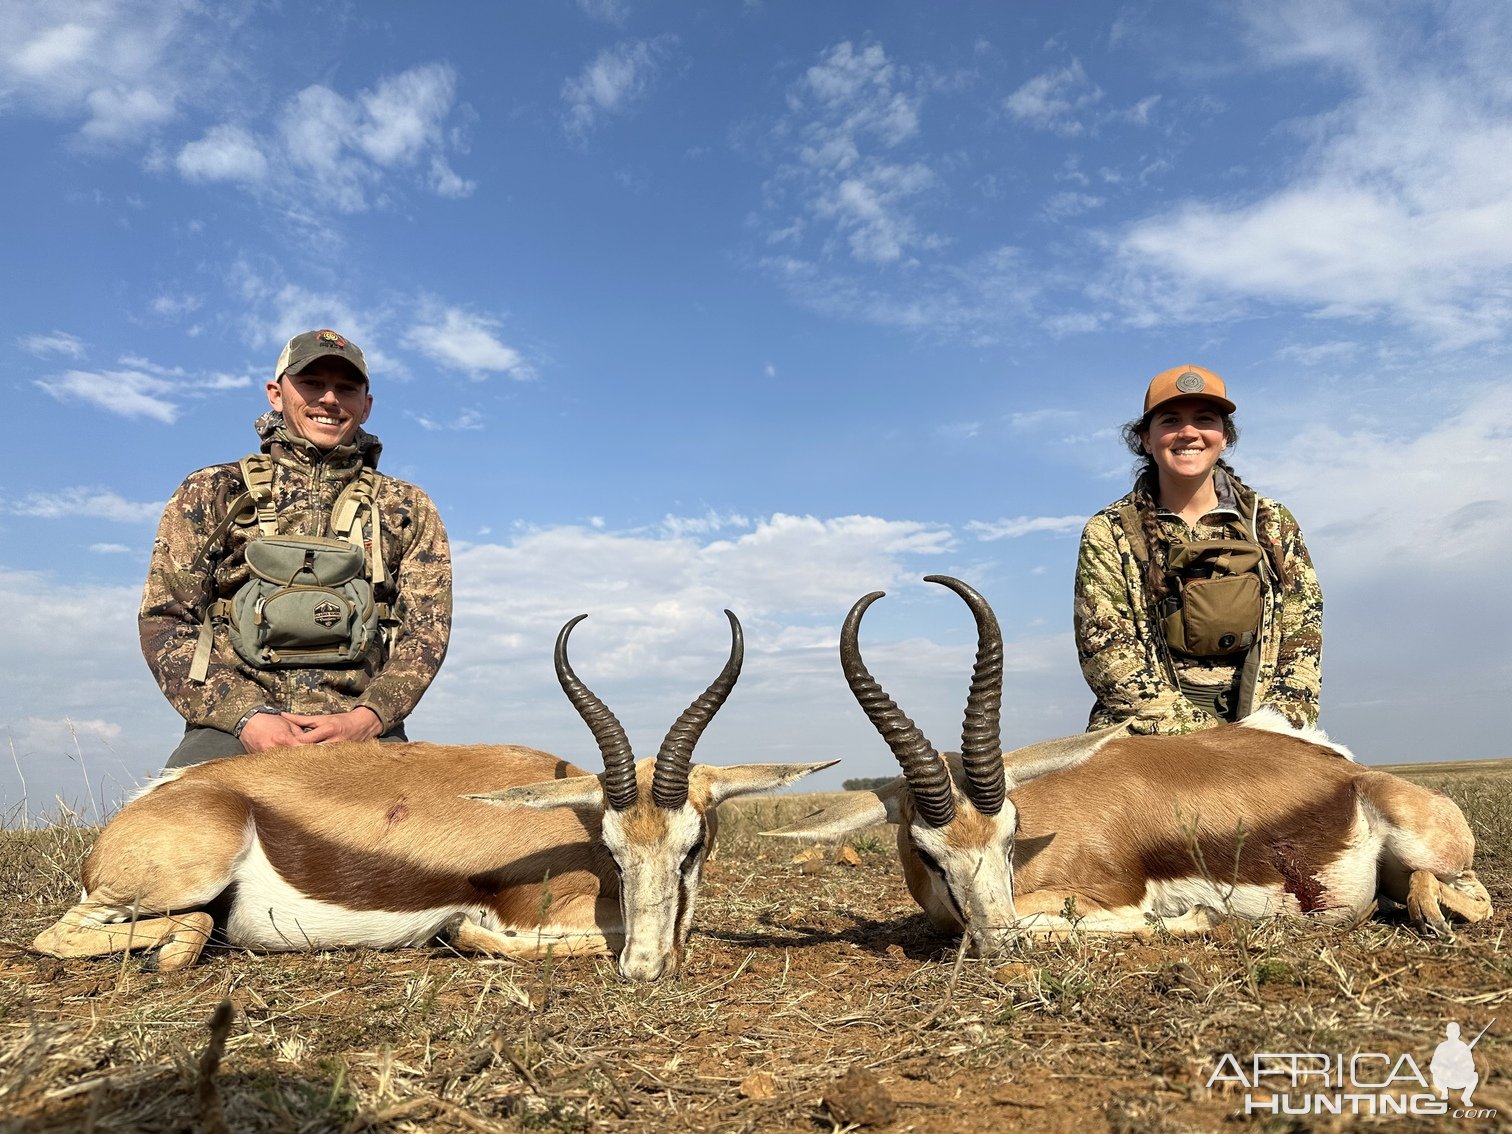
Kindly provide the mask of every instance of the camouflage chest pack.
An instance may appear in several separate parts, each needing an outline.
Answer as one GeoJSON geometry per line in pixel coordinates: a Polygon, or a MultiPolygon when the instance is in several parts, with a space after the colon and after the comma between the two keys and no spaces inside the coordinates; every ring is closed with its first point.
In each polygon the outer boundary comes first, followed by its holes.
{"type": "Polygon", "coordinates": [[[374,501],[378,474],[365,467],[338,495],[331,511],[328,537],[278,533],[272,494],[273,459],[261,453],[242,459],[240,466],[246,491],[231,502],[227,514],[209,538],[194,568],[207,570],[231,527],[258,525],[243,549],[250,575],[232,597],[207,602],[189,680],[200,683],[206,680],[216,625],[222,626],[235,653],[253,668],[338,667],[359,664],[389,622],[388,607],[375,601],[375,587],[384,581],[381,529],[374,501]],[[364,547],[365,529],[371,552],[364,547]]]}
{"type": "MultiPolygon", "coordinates": [[[[1191,657],[1206,658],[1226,656],[1250,649],[1257,641],[1263,616],[1265,552],[1240,521],[1237,536],[1200,540],[1171,540],[1167,558],[1169,594],[1157,603],[1157,614],[1164,639],[1173,651],[1191,657]]],[[[1130,506],[1122,519],[1134,553],[1141,563],[1149,562],[1149,553],[1137,515],[1130,506]]]]}

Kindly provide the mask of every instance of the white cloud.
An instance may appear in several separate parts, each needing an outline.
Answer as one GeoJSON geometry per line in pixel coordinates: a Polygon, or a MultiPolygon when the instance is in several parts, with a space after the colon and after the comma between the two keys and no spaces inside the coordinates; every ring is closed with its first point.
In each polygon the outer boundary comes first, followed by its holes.
{"type": "Polygon", "coordinates": [[[36,380],[34,384],[60,401],[82,401],[114,414],[129,418],[146,417],[171,425],[177,420],[186,399],[201,399],[210,394],[230,389],[244,389],[252,382],[246,375],[215,373],[204,376],[192,375],[180,368],[163,367],[141,357],[123,356],[118,361],[120,369],[92,371],[74,370],[36,380]]]}
{"type": "Polygon", "coordinates": [[[479,411],[467,408],[449,422],[439,421],[431,417],[409,411],[407,415],[425,430],[430,431],[476,431],[484,428],[485,419],[479,411]]]}
{"type": "Polygon", "coordinates": [[[1404,564],[1432,579],[1436,596],[1476,578],[1493,578],[1512,554],[1512,398],[1512,384],[1503,377],[1460,406],[1441,406],[1440,420],[1426,430],[1402,423],[1350,432],[1321,422],[1292,430],[1246,456],[1245,479],[1259,482],[1297,514],[1309,544],[1333,577],[1362,582],[1401,571],[1404,564]]]}
{"type": "Polygon", "coordinates": [[[995,521],[971,521],[966,528],[983,541],[992,541],[1044,532],[1059,533],[1079,532],[1086,522],[1088,516],[1082,515],[1053,517],[1031,517],[1023,516],[995,521]]]}
{"type": "Polygon", "coordinates": [[[36,572],[13,570],[0,563],[0,623],[6,627],[6,649],[0,671],[6,694],[0,713],[0,745],[8,757],[0,761],[0,799],[8,808],[22,799],[22,776],[30,814],[41,815],[55,795],[76,806],[91,798],[97,803],[120,799],[141,774],[159,769],[183,723],[162,699],[141,658],[136,626],[141,585],[101,586],[76,577],[61,578],[36,572]]]}
{"type": "Polygon", "coordinates": [[[357,97],[363,111],[357,123],[354,142],[378,165],[386,167],[414,163],[420,155],[440,145],[443,122],[451,111],[455,96],[455,73],[448,65],[432,64],[382,79],[373,90],[363,92],[357,97]]]}
{"type": "Polygon", "coordinates": [[[923,229],[913,209],[939,185],[938,176],[924,160],[902,157],[900,148],[918,137],[924,86],[905,68],[891,62],[878,43],[858,48],[847,40],[829,49],[787,92],[787,114],[775,130],[789,154],[767,186],[770,203],[769,243],[801,241],[813,220],[826,245],[839,235],[856,261],[873,264],[893,264],[916,252],[940,247],[941,238],[923,229]]]}
{"type": "Polygon", "coordinates": [[[800,303],[822,314],[942,338],[957,338],[978,345],[996,342],[1002,328],[1019,316],[1035,311],[1043,286],[1035,272],[1027,270],[1025,256],[1016,248],[1002,246],[955,264],[938,264],[920,267],[905,279],[881,280],[875,272],[837,270],[833,265],[791,256],[764,258],[760,265],[800,303]]]}
{"type": "Polygon", "coordinates": [[[577,0],[578,8],[591,19],[621,27],[626,21],[630,12],[629,0],[577,0]]]}
{"type": "Polygon", "coordinates": [[[130,418],[145,416],[171,425],[177,418],[179,410],[174,394],[175,384],[155,374],[136,369],[88,372],[71,370],[53,378],[37,380],[35,384],[60,401],[83,401],[111,413],[130,418]]]}
{"type": "Polygon", "coordinates": [[[236,181],[254,184],[262,182],[268,175],[269,163],[260,145],[254,137],[241,127],[230,125],[218,125],[207,131],[204,137],[183,147],[175,158],[175,165],[182,176],[191,181],[236,181]]]}
{"type": "Polygon", "coordinates": [[[149,305],[154,314],[165,317],[176,318],[190,314],[199,309],[203,301],[201,297],[187,294],[176,295],[166,293],[156,296],[149,305]]]}
{"type": "Polygon", "coordinates": [[[1296,306],[1323,317],[1401,323],[1449,347],[1499,339],[1512,324],[1512,301],[1503,284],[1512,265],[1512,165],[1503,159],[1512,148],[1512,92],[1507,89],[1504,60],[1512,49],[1512,20],[1504,6],[1449,5],[1432,13],[1435,35],[1426,46],[1402,30],[1416,18],[1410,6],[1387,20],[1374,5],[1285,3],[1244,8],[1257,63],[1265,68],[1323,67],[1349,94],[1318,117],[1290,124],[1303,143],[1291,168],[1278,169],[1279,187],[1246,200],[1186,200],[1130,226],[1118,242],[1119,276],[1112,290],[1138,324],[1237,316],[1273,305],[1296,306]]]}
{"type": "Polygon", "coordinates": [[[1088,128],[1078,114],[1100,103],[1103,96],[1102,90],[1089,80],[1080,62],[1074,59],[1068,66],[1043,73],[1027,81],[1004,100],[1004,107],[1014,119],[1034,128],[1070,137],[1082,134],[1088,128]]]}
{"type": "Polygon", "coordinates": [[[89,549],[92,553],[106,555],[135,555],[140,553],[140,549],[134,548],[127,545],[114,543],[95,543],[90,545],[89,549]]]}
{"type": "Polygon", "coordinates": [[[1064,220],[1077,217],[1102,207],[1106,202],[1105,198],[1097,195],[1064,190],[1049,197],[1041,210],[1048,217],[1055,220],[1064,220]]]}
{"type": "Polygon", "coordinates": [[[20,337],[18,343],[22,349],[38,357],[50,354],[65,355],[76,359],[83,358],[86,352],[83,343],[77,336],[61,331],[54,331],[47,334],[34,334],[20,337]]]}
{"type": "Polygon", "coordinates": [[[80,129],[80,137],[89,143],[108,144],[132,141],[174,118],[177,113],[173,98],[165,93],[141,87],[132,89],[95,89],[85,98],[91,117],[80,129]]]}
{"type": "Polygon", "coordinates": [[[254,371],[250,381],[254,384],[272,378],[271,371],[279,351],[292,335],[318,328],[331,327],[360,345],[374,380],[405,376],[403,363],[386,352],[376,329],[388,324],[394,316],[386,306],[363,311],[346,297],[335,292],[317,291],[285,280],[275,273],[264,275],[244,259],[231,266],[228,283],[238,298],[242,313],[241,331],[248,342],[266,351],[266,371],[254,371]]]}
{"type": "Polygon", "coordinates": [[[457,76],[450,66],[434,62],[383,77],[372,87],[347,96],[322,84],[309,85],[286,100],[276,112],[276,123],[264,133],[242,123],[219,123],[208,128],[202,137],[179,148],[172,164],[187,181],[232,183],[296,212],[314,206],[353,214],[389,203],[396,177],[405,174],[442,197],[465,198],[476,186],[450,168],[449,155],[461,147],[460,131],[448,125],[455,112],[457,76]]]}
{"type": "Polygon", "coordinates": [[[138,143],[176,119],[190,106],[218,92],[231,64],[228,48],[242,14],[225,7],[205,6],[186,0],[173,0],[145,5],[124,0],[91,0],[87,3],[43,2],[13,3],[0,8],[0,90],[27,110],[79,123],[75,140],[89,147],[138,143]]]}
{"type": "Polygon", "coordinates": [[[576,76],[565,81],[560,95],[567,107],[563,119],[564,130],[573,137],[582,137],[594,128],[605,115],[621,115],[627,113],[646,97],[659,76],[664,60],[677,42],[673,36],[661,36],[654,39],[625,42],[603,50],[576,76]]]}
{"type": "Polygon", "coordinates": [[[532,371],[519,352],[501,342],[493,332],[502,324],[497,320],[453,307],[443,308],[431,303],[423,314],[423,320],[406,331],[403,341],[442,365],[462,370],[475,380],[480,380],[492,373],[503,373],[518,379],[530,379],[532,371]]]}
{"type": "Polygon", "coordinates": [[[0,509],[12,514],[37,518],[54,519],[79,516],[125,523],[156,522],[163,509],[165,501],[145,502],[128,501],[110,489],[87,487],[72,487],[53,493],[34,493],[13,501],[0,501],[0,509]]]}

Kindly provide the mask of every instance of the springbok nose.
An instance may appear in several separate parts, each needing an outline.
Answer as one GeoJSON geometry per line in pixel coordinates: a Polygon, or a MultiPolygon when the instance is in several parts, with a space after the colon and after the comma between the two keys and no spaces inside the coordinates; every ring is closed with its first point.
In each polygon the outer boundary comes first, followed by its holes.
{"type": "Polygon", "coordinates": [[[1012,938],[1011,932],[1007,928],[995,927],[977,928],[969,931],[968,954],[974,958],[990,958],[1008,951],[1012,938]]]}
{"type": "Polygon", "coordinates": [[[632,951],[628,949],[621,956],[619,966],[622,978],[634,982],[654,982],[662,978],[668,967],[665,957],[646,951],[632,951]]]}

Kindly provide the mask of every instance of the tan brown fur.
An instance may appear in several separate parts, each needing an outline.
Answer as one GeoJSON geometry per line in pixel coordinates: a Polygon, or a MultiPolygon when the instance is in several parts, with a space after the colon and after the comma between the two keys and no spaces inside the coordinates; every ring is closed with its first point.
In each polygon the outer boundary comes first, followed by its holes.
{"type": "Polygon", "coordinates": [[[1020,814],[1015,859],[1015,887],[1020,892],[1073,885],[1087,899],[1110,909],[1138,904],[1148,879],[1176,879],[1205,874],[1220,881],[1276,886],[1296,895],[1304,912],[1319,908],[1309,881],[1320,867],[1339,858],[1349,831],[1362,767],[1301,738],[1231,726],[1182,736],[1126,738],[1110,742],[1089,761],[1022,784],[1010,794],[1020,814]]]}
{"type": "Polygon", "coordinates": [[[490,909],[503,925],[518,927],[578,925],[616,931],[618,918],[614,869],[599,843],[598,818],[592,812],[567,809],[523,812],[514,817],[464,796],[587,773],[547,753],[513,746],[352,743],[322,745],[319,750],[281,749],[189,767],[125,805],[103,831],[84,863],[86,899],[35,940],[36,949],[60,955],[83,955],[117,950],[124,927],[90,930],[105,918],[136,917],[139,937],[161,936],[158,915],[177,915],[203,906],[221,893],[254,833],[275,870],[291,887],[314,899],[353,910],[420,911],[453,904],[490,909]]]}

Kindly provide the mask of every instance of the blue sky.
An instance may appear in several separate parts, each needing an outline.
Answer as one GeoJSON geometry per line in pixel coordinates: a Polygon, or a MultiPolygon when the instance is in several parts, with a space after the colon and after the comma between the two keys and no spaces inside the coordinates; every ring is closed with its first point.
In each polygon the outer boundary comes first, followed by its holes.
{"type": "Polygon", "coordinates": [[[0,369],[8,402],[0,480],[0,804],[112,798],[158,767],[181,727],[140,661],[133,624],[157,513],[187,471],[245,454],[278,347],[294,331],[333,326],[367,350],[385,470],[423,485],[439,505],[455,545],[457,616],[450,659],[410,726],[421,739],[526,743],[592,763],[592,741],[555,686],[548,657],[559,624],[587,611],[574,640],[578,670],[620,715],[642,755],[719,668],[728,605],[748,630],[747,673],[699,751],[709,761],[844,758],[819,786],[893,767],[839,679],[836,628],[856,596],[888,589],[864,628],[872,669],[942,748],[956,746],[972,645],[965,608],[921,575],[959,574],[991,598],[1010,638],[1004,738],[1012,744],[1080,730],[1089,706],[1070,635],[1071,576],[1081,522],[1127,489],[1131,463],[1115,436],[1155,371],[1195,361],[1227,378],[1244,436],[1232,459],[1245,480],[1292,507],[1306,532],[1326,594],[1324,727],[1368,761],[1501,756],[1512,627],[1505,587],[1512,533],[1512,271],[1512,10],[1502,3],[657,3],[623,0],[447,6],[11,0],[0,8],[0,142],[9,156],[0,217],[0,369]]]}

